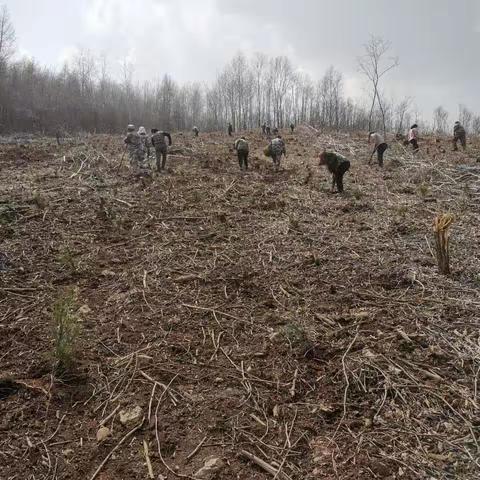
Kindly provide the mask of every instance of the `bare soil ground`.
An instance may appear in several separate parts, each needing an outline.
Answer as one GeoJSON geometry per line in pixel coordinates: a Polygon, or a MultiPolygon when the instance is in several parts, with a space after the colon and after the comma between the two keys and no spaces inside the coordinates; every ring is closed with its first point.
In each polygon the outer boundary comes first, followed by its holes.
{"type": "Polygon", "coordinates": [[[251,171],[242,175],[225,134],[175,135],[169,172],[144,183],[133,179],[118,136],[93,136],[82,142],[58,147],[47,138],[25,145],[0,145],[0,479],[149,479],[145,445],[154,478],[287,479],[476,479],[480,473],[480,418],[478,384],[480,368],[480,295],[479,220],[480,182],[479,145],[473,142],[466,153],[453,153],[447,140],[424,139],[417,157],[395,142],[387,152],[385,169],[367,163],[369,152],[363,135],[316,134],[304,126],[293,135],[285,133],[289,156],[278,175],[261,152],[267,141],[251,132],[251,171]],[[54,371],[52,306],[71,289],[75,292],[75,316],[80,325],[75,367],[60,378],[54,371]],[[328,194],[330,177],[316,166],[315,156],[322,145],[337,149],[353,161],[344,196],[328,194]],[[431,227],[436,214],[449,211],[456,215],[451,231],[451,276],[437,273],[431,227]],[[119,422],[120,411],[130,411],[140,406],[140,415],[125,426],[119,422]],[[196,473],[212,455],[218,468],[204,476],[196,473]],[[101,443],[96,437],[102,423],[111,431],[101,443]]]}

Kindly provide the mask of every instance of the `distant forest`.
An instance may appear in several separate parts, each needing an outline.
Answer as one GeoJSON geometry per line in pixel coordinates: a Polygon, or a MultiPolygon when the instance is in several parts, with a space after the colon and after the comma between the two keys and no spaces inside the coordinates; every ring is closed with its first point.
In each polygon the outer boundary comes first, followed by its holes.
{"type": "MultiPolygon", "coordinates": [[[[40,66],[32,59],[13,60],[15,51],[15,31],[5,7],[0,12],[0,132],[38,132],[50,134],[60,130],[67,132],[83,131],[105,133],[123,131],[127,123],[156,127],[173,131],[191,129],[195,124],[202,130],[223,130],[230,121],[236,130],[257,128],[264,122],[274,126],[283,127],[292,123],[305,123],[321,128],[349,130],[367,130],[371,128],[381,128],[393,133],[405,133],[411,122],[417,121],[411,97],[395,103],[384,98],[380,88],[372,90],[371,96],[361,105],[345,96],[342,73],[331,66],[319,80],[313,80],[309,75],[299,72],[286,56],[270,58],[260,53],[250,58],[238,53],[211,84],[197,83],[179,84],[166,73],[161,80],[139,84],[134,82],[134,68],[128,61],[123,62],[121,80],[110,77],[107,56],[98,57],[85,50],[81,51],[59,71],[40,66]]],[[[470,133],[480,133],[480,117],[475,115],[464,106],[459,106],[459,118],[470,133]]],[[[447,112],[440,106],[435,111],[430,129],[440,133],[451,131],[447,112]]],[[[360,68],[371,65],[368,46],[366,46],[366,56],[359,63],[360,68]]],[[[384,41],[382,47],[387,51],[389,47],[384,41]]],[[[364,71],[368,80],[375,80],[364,71]]]]}

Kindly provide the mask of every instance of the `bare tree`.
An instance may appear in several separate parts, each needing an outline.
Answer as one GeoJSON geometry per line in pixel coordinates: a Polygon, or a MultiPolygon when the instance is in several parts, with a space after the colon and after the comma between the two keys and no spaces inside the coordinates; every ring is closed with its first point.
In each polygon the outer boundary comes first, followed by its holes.
{"type": "Polygon", "coordinates": [[[91,95],[97,71],[96,61],[93,55],[89,50],[81,49],[75,56],[73,60],[73,70],[77,73],[80,83],[80,93],[82,97],[92,98],[91,95]]]}
{"type": "Polygon", "coordinates": [[[259,127],[264,119],[264,100],[262,95],[263,91],[265,72],[265,68],[267,64],[267,56],[258,52],[255,56],[252,66],[255,84],[256,108],[256,126],[259,127]]]}
{"type": "Polygon", "coordinates": [[[442,106],[438,106],[433,113],[433,129],[435,133],[440,134],[445,134],[447,131],[447,123],[449,114],[442,106]]]}
{"type": "Polygon", "coordinates": [[[471,128],[471,126],[474,116],[473,112],[470,111],[465,105],[461,104],[459,106],[459,120],[467,132],[470,132],[471,128]]]}
{"type": "Polygon", "coordinates": [[[4,64],[11,58],[15,51],[16,39],[15,30],[13,25],[10,19],[10,16],[6,6],[5,5],[0,8],[0,63],[4,64]]]}
{"type": "MultiPolygon", "coordinates": [[[[239,55],[226,65],[212,84],[195,84],[180,85],[167,75],[155,81],[136,84],[133,79],[133,66],[126,58],[120,66],[120,78],[116,80],[110,76],[106,57],[95,58],[88,51],[82,50],[77,57],[57,72],[43,67],[31,60],[7,61],[0,82],[0,124],[2,131],[38,131],[47,132],[60,127],[72,132],[80,130],[103,132],[118,132],[129,122],[151,127],[155,126],[174,131],[190,129],[194,123],[204,130],[220,130],[230,121],[238,128],[258,128],[259,122],[274,122],[279,128],[290,122],[316,124],[324,128],[363,130],[372,125],[384,124],[385,128],[400,131],[410,124],[410,119],[420,122],[419,113],[408,97],[397,105],[382,96],[377,84],[374,108],[344,97],[342,74],[331,66],[317,83],[307,75],[300,73],[286,57],[257,57],[251,60],[239,55]]],[[[460,118],[471,133],[480,132],[480,119],[463,105],[460,110],[460,118]]],[[[435,123],[437,129],[444,130],[447,116],[445,111],[435,123]]]]}
{"type": "Polygon", "coordinates": [[[406,97],[396,106],[395,111],[396,118],[395,123],[395,130],[397,134],[401,134],[406,129],[407,119],[408,113],[412,103],[412,97],[406,97]]]}
{"type": "Polygon", "coordinates": [[[285,123],[284,104],[287,94],[294,79],[293,70],[290,60],[287,57],[281,56],[272,59],[270,63],[270,79],[272,83],[273,118],[275,125],[281,128],[285,123]]]}
{"type": "Polygon", "coordinates": [[[338,128],[340,119],[340,111],[342,94],[343,80],[342,74],[336,70],[332,65],[326,72],[318,86],[319,101],[320,100],[318,116],[322,125],[338,128]]]}
{"type": "Polygon", "coordinates": [[[372,127],[372,120],[376,101],[377,102],[381,113],[384,133],[386,133],[385,114],[379,90],[380,81],[385,74],[399,65],[398,57],[386,57],[391,47],[390,42],[386,41],[381,37],[371,36],[369,43],[364,46],[365,50],[365,54],[357,59],[360,71],[368,78],[372,85],[372,102],[369,117],[369,131],[372,127]]]}
{"type": "Polygon", "coordinates": [[[477,115],[473,118],[471,128],[471,133],[478,135],[480,134],[480,116],[477,115]]]}

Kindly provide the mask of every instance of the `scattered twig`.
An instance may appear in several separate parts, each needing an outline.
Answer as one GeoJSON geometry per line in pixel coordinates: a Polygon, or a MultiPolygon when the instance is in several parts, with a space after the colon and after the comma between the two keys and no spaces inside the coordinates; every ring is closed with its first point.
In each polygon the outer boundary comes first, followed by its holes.
{"type": "Polygon", "coordinates": [[[208,437],[206,435],[199,443],[195,448],[186,458],[187,461],[191,459],[200,449],[208,437]]]}
{"type": "Polygon", "coordinates": [[[142,427],[145,419],[145,417],[143,417],[140,423],[127,433],[117,444],[107,455],[105,458],[98,467],[90,478],[89,480],[94,480],[98,474],[116,450],[129,438],[137,431],[142,427]]]}
{"type": "Polygon", "coordinates": [[[151,462],[149,454],[148,444],[146,440],[144,438],[143,443],[145,459],[147,464],[147,467],[150,480],[155,478],[151,462]]]}
{"type": "Polygon", "coordinates": [[[240,454],[250,460],[265,471],[272,475],[276,478],[283,480],[291,480],[289,476],[283,472],[281,472],[281,467],[277,469],[268,463],[264,461],[258,457],[245,450],[241,450],[240,454]]]}

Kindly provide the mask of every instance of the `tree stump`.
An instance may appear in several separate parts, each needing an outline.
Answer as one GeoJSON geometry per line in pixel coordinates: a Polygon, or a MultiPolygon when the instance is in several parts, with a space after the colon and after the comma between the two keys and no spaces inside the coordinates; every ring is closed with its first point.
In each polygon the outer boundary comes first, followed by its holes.
{"type": "Polygon", "coordinates": [[[441,214],[436,217],[434,221],[434,231],[436,248],[437,262],[440,273],[445,274],[445,275],[450,273],[449,242],[449,229],[454,219],[454,214],[448,213],[446,214],[441,214]]]}

